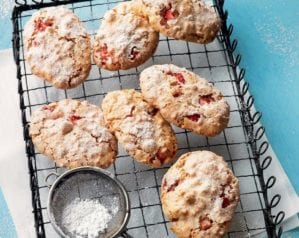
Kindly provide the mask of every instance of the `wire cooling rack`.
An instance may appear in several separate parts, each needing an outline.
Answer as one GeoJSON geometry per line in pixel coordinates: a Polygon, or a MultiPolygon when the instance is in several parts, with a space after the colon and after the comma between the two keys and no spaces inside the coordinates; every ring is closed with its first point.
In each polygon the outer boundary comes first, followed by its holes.
{"type": "MultiPolygon", "coordinates": [[[[179,145],[178,156],[189,151],[207,149],[216,152],[224,157],[240,181],[241,199],[226,237],[249,237],[263,233],[271,237],[281,237],[282,229],[277,228],[284,218],[284,211],[275,215],[271,214],[271,209],[279,204],[280,194],[269,199],[267,192],[275,183],[276,178],[272,176],[265,181],[263,174],[264,170],[270,165],[272,158],[267,155],[268,142],[262,140],[265,131],[263,127],[257,125],[261,117],[260,113],[253,110],[254,99],[248,92],[248,83],[244,80],[245,70],[238,67],[242,57],[234,54],[238,41],[230,39],[234,27],[226,23],[228,13],[224,9],[224,0],[213,0],[214,7],[223,21],[222,29],[213,43],[202,45],[178,41],[161,36],[158,49],[153,57],[146,63],[140,67],[125,71],[118,71],[114,73],[100,69],[96,65],[92,65],[92,69],[88,80],[78,87],[70,90],[59,90],[32,75],[24,59],[22,36],[24,25],[33,13],[40,8],[64,4],[74,12],[85,25],[90,34],[94,36],[96,31],[105,12],[121,1],[101,0],[78,1],[74,0],[66,1],[58,1],[52,0],[31,2],[16,0],[17,5],[14,9],[12,18],[13,22],[13,44],[15,61],[17,66],[18,90],[20,97],[20,108],[22,112],[22,118],[32,193],[32,203],[35,222],[36,233],[38,237],[57,237],[49,221],[46,210],[46,201],[49,190],[44,181],[45,177],[52,172],[62,173],[64,169],[56,167],[55,163],[35,151],[34,147],[28,133],[28,127],[31,113],[39,106],[65,98],[72,98],[83,100],[99,105],[105,95],[109,91],[127,88],[134,88],[139,89],[138,76],[143,69],[153,64],[172,63],[189,69],[203,76],[222,91],[231,108],[231,116],[229,126],[218,136],[211,138],[202,137],[185,130],[174,127],[179,145]]],[[[125,186],[129,193],[132,205],[131,216],[127,229],[129,234],[137,238],[150,237],[160,238],[167,237],[175,237],[170,229],[170,225],[163,214],[160,201],[160,185],[162,177],[168,168],[151,169],[136,162],[120,147],[119,155],[115,164],[109,168],[125,186]]]]}

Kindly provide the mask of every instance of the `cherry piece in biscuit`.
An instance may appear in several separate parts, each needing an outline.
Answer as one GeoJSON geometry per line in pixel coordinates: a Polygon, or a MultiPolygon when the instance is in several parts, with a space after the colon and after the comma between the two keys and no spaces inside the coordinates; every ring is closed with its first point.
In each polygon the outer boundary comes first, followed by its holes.
{"type": "Polygon", "coordinates": [[[53,21],[49,19],[43,20],[40,18],[39,19],[35,21],[35,27],[38,31],[42,32],[46,30],[46,28],[53,25],[53,21]]]}
{"type": "Polygon", "coordinates": [[[215,101],[211,94],[210,95],[200,96],[199,100],[199,104],[201,105],[208,104],[215,101]]]}
{"type": "Polygon", "coordinates": [[[77,115],[71,115],[69,118],[69,120],[73,122],[81,119],[83,117],[81,117],[77,115]]]}
{"type": "Polygon", "coordinates": [[[169,6],[162,9],[160,14],[162,18],[161,19],[160,24],[162,25],[166,25],[167,27],[167,21],[170,20],[174,19],[180,14],[177,11],[172,9],[172,5],[170,3],[169,6]]]}
{"type": "Polygon", "coordinates": [[[185,117],[192,121],[197,122],[200,118],[201,117],[200,114],[192,114],[194,115],[189,115],[185,117]]]}

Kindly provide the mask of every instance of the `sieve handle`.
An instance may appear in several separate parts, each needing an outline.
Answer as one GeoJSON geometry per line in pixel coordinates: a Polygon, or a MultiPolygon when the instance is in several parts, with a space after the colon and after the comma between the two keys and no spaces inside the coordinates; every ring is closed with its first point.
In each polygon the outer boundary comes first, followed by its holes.
{"type": "Polygon", "coordinates": [[[130,235],[129,235],[125,230],[121,235],[121,237],[126,238],[134,238],[130,235]]]}
{"type": "Polygon", "coordinates": [[[48,181],[49,178],[53,176],[55,176],[57,179],[59,176],[57,173],[53,172],[52,172],[48,174],[45,179],[46,186],[49,188],[51,187],[51,185],[48,181]]]}

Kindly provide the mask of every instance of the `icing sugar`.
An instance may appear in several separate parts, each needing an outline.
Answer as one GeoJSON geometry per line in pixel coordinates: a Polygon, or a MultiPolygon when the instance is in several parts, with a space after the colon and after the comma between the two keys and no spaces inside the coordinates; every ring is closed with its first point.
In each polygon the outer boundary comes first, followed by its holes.
{"type": "Polygon", "coordinates": [[[118,211],[118,203],[113,203],[112,213],[114,214],[110,214],[108,210],[97,200],[85,199],[87,200],[81,200],[77,198],[66,206],[62,213],[62,225],[70,232],[78,237],[83,237],[94,238],[98,237],[100,233],[105,232],[112,217],[118,211]]]}
{"type": "Polygon", "coordinates": [[[144,48],[149,33],[154,31],[148,28],[142,27],[142,25],[145,25],[146,20],[130,12],[130,4],[126,3],[121,3],[115,8],[105,14],[104,19],[98,32],[97,37],[102,40],[109,39],[109,42],[106,42],[109,48],[116,50],[114,52],[116,57],[123,55],[123,54],[128,55],[134,46],[140,49],[144,48]],[[113,31],[111,29],[113,23],[113,31]]]}
{"type": "MultiPolygon", "coordinates": [[[[68,9],[64,7],[50,7],[39,11],[33,14],[31,18],[27,23],[24,30],[24,35],[25,55],[28,62],[32,69],[33,73],[37,74],[37,70],[50,75],[57,84],[58,85],[62,83],[67,84],[72,76],[77,75],[77,64],[81,61],[75,62],[79,58],[76,52],[78,47],[77,46],[82,39],[88,38],[87,33],[77,17],[68,9]],[[37,22],[41,22],[40,30],[37,26],[37,22]],[[52,23],[48,25],[43,25],[48,21],[52,23]]],[[[80,46],[85,46],[84,41],[80,46]]]]}
{"type": "Polygon", "coordinates": [[[155,141],[153,140],[155,132],[153,125],[149,116],[147,116],[147,121],[142,121],[138,122],[137,123],[136,118],[130,117],[126,118],[121,125],[121,130],[126,134],[134,135],[138,139],[141,141],[141,147],[146,151],[151,151],[156,145],[155,141]]]}

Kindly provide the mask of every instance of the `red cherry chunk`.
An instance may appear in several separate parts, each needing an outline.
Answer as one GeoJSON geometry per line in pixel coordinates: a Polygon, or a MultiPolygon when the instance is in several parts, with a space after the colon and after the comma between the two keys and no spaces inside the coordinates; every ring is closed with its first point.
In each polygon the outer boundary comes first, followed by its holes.
{"type": "Polygon", "coordinates": [[[39,19],[35,21],[35,27],[38,31],[42,32],[46,30],[46,28],[53,25],[53,21],[49,19],[43,20],[39,18],[39,19]]]}
{"type": "Polygon", "coordinates": [[[77,115],[71,115],[69,118],[69,120],[73,122],[81,119],[83,117],[81,117],[77,115]]]}
{"type": "Polygon", "coordinates": [[[157,153],[156,154],[156,159],[157,159],[162,163],[160,164],[164,164],[166,158],[165,153],[164,153],[159,149],[157,153]]]}
{"type": "Polygon", "coordinates": [[[174,74],[178,81],[183,84],[185,83],[185,79],[181,73],[176,73],[174,74]]]}
{"type": "Polygon", "coordinates": [[[180,73],[167,72],[166,74],[172,76],[176,77],[176,78],[180,83],[184,84],[185,83],[185,79],[183,75],[180,73]]]}
{"type": "Polygon", "coordinates": [[[230,201],[225,195],[223,191],[222,194],[219,196],[223,199],[222,204],[222,208],[225,208],[230,205],[230,201]]]}
{"type": "Polygon", "coordinates": [[[102,45],[104,46],[101,46],[99,50],[100,54],[100,59],[103,65],[104,63],[105,65],[105,61],[107,61],[109,56],[108,48],[106,44],[102,45]]]}
{"type": "Polygon", "coordinates": [[[199,104],[201,105],[208,104],[215,101],[213,97],[212,98],[212,94],[207,95],[201,96],[200,96],[199,100],[199,104]]]}
{"type": "Polygon", "coordinates": [[[208,230],[212,225],[212,220],[211,220],[207,217],[206,217],[200,220],[200,229],[203,230],[208,230]]]}
{"type": "Polygon", "coordinates": [[[225,208],[230,205],[230,202],[228,198],[224,196],[223,199],[222,204],[222,208],[225,208]]]}
{"type": "Polygon", "coordinates": [[[138,51],[136,46],[134,46],[131,50],[129,58],[131,60],[133,60],[138,56],[139,52],[140,51],[138,51]]]}
{"type": "Polygon", "coordinates": [[[160,22],[161,25],[167,25],[167,21],[173,19],[174,19],[179,15],[177,11],[172,9],[172,5],[170,3],[169,6],[162,9],[160,14],[162,18],[160,22]]]}
{"type": "Polygon", "coordinates": [[[170,20],[175,18],[175,14],[174,13],[171,9],[167,9],[164,14],[164,18],[167,20],[170,20]]]}
{"type": "Polygon", "coordinates": [[[174,191],[175,189],[179,184],[179,180],[177,179],[176,179],[173,184],[172,184],[168,187],[167,192],[174,191]]]}
{"type": "Polygon", "coordinates": [[[200,114],[192,114],[194,115],[189,115],[185,117],[192,121],[197,122],[200,118],[201,117],[200,114]]]}

